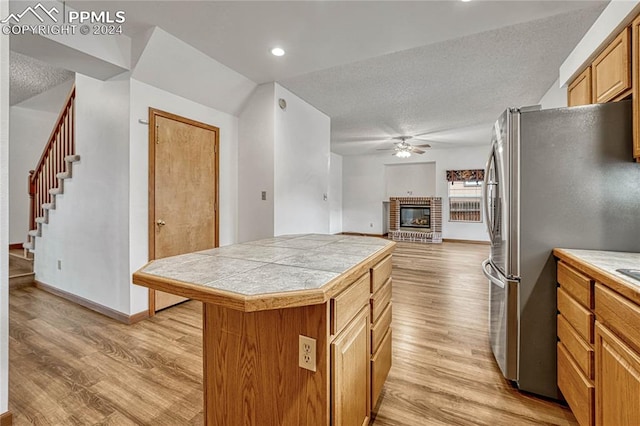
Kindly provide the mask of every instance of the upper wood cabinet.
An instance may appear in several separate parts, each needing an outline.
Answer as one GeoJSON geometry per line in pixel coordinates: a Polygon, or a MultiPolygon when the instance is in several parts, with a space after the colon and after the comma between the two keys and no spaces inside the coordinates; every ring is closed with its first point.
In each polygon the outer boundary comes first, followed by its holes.
{"type": "Polygon", "coordinates": [[[575,106],[591,104],[592,102],[592,94],[591,67],[587,67],[568,87],[568,106],[575,106]]]}
{"type": "Polygon", "coordinates": [[[640,162],[640,86],[640,15],[633,22],[631,27],[632,29],[632,87],[633,109],[633,155],[636,161],[640,162]]]}
{"type": "Polygon", "coordinates": [[[593,103],[602,103],[626,96],[631,88],[631,59],[630,42],[631,32],[627,26],[605,49],[594,61],[591,66],[593,99],[593,103]]]}

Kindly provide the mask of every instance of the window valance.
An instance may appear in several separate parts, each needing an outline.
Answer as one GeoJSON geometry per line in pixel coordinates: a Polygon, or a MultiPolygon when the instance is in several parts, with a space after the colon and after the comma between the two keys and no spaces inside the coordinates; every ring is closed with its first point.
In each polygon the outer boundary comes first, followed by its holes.
{"type": "Polygon", "coordinates": [[[473,170],[446,170],[447,182],[456,182],[463,181],[461,182],[476,181],[484,181],[484,169],[477,169],[473,170]]]}

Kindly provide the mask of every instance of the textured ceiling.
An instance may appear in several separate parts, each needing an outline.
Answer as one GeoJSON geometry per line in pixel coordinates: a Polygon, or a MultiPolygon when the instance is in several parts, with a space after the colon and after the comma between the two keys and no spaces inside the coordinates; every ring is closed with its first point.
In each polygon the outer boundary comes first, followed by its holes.
{"type": "Polygon", "coordinates": [[[537,103],[558,77],[559,66],[602,10],[601,5],[582,10],[386,55],[328,69],[280,81],[283,85],[330,116],[332,120],[332,151],[343,154],[359,154],[387,146],[380,141],[391,136],[425,134],[423,138],[431,140],[433,148],[472,143],[488,143],[491,124],[507,106],[519,106],[537,103]]]}
{"type": "Polygon", "coordinates": [[[15,105],[73,78],[74,73],[70,71],[57,68],[35,59],[16,52],[10,51],[10,104],[15,105]]]}
{"type": "Polygon", "coordinates": [[[152,26],[158,26],[209,56],[257,83],[277,81],[330,116],[332,120],[332,151],[344,154],[374,152],[384,137],[428,132],[435,148],[487,141],[488,127],[506,106],[536,103],[557,78],[559,66],[608,3],[604,1],[438,1],[98,1],[68,0],[68,6],[86,10],[124,10],[126,14],[125,33],[134,39],[152,26]],[[275,45],[281,45],[288,52],[283,58],[272,57],[268,50],[275,45]]]}

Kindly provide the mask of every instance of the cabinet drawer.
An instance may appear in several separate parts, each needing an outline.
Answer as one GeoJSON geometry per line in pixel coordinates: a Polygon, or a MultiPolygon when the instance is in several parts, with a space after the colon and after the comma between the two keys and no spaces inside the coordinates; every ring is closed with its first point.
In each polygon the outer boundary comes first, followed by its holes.
{"type": "Polygon", "coordinates": [[[371,403],[371,407],[374,407],[380,395],[382,388],[390,370],[392,363],[392,329],[390,328],[383,339],[379,349],[373,356],[371,360],[371,395],[372,399],[371,403]]]}
{"type": "Polygon", "coordinates": [[[373,354],[377,350],[380,345],[390,326],[392,319],[392,303],[389,303],[382,313],[378,321],[373,324],[371,331],[371,351],[373,354]]]}
{"type": "Polygon", "coordinates": [[[389,255],[372,268],[371,269],[371,293],[375,293],[384,285],[387,280],[391,275],[392,267],[392,256],[389,255]]]}
{"type": "Polygon", "coordinates": [[[594,379],[594,349],[584,341],[562,315],[558,315],[557,322],[557,334],[559,339],[563,344],[583,373],[590,379],[594,379]]]}
{"type": "Polygon", "coordinates": [[[380,317],[384,310],[391,301],[392,291],[392,280],[390,277],[385,284],[375,293],[371,297],[372,323],[375,323],[380,317]]]}
{"type": "Polygon", "coordinates": [[[557,265],[557,280],[561,287],[571,295],[575,299],[587,308],[593,308],[593,289],[594,281],[585,275],[563,262],[559,261],[557,265]]]}
{"type": "Polygon", "coordinates": [[[594,424],[594,398],[595,390],[594,386],[581,372],[579,368],[571,358],[563,344],[560,341],[557,346],[558,387],[562,392],[578,422],[582,426],[589,426],[594,424]]]}
{"type": "Polygon", "coordinates": [[[640,307],[636,304],[621,296],[600,283],[596,283],[595,298],[595,310],[598,320],[622,336],[623,340],[634,347],[635,350],[640,351],[640,307]]]}
{"type": "Polygon", "coordinates": [[[583,338],[588,342],[592,344],[593,342],[593,334],[594,318],[593,313],[581,305],[560,287],[557,290],[557,309],[578,333],[583,338]]]}
{"type": "Polygon", "coordinates": [[[625,28],[619,36],[614,39],[600,55],[596,58],[592,64],[592,90],[595,103],[603,103],[614,99],[626,91],[631,88],[630,32],[629,28],[625,28]]]}
{"type": "Polygon", "coordinates": [[[335,297],[331,299],[331,333],[334,335],[341,331],[370,299],[369,273],[367,272],[354,283],[335,297]]]}

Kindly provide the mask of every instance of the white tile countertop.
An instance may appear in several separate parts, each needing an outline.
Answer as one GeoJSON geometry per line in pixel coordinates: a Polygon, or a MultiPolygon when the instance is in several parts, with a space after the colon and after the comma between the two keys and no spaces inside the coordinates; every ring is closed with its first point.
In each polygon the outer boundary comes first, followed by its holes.
{"type": "Polygon", "coordinates": [[[640,269],[640,253],[607,251],[575,249],[569,249],[563,248],[554,250],[554,254],[559,258],[566,261],[611,288],[620,292],[633,299],[640,300],[640,281],[616,271],[619,269],[640,269]]]}
{"type": "Polygon", "coordinates": [[[323,298],[329,297],[327,292],[346,275],[366,272],[365,264],[373,264],[391,253],[396,243],[382,238],[341,235],[307,234],[281,236],[160,259],[151,262],[134,274],[134,283],[201,300],[197,293],[213,296],[236,298],[238,302],[246,302],[248,298],[267,298],[271,295],[287,299],[287,293],[297,293],[303,297],[305,291],[319,290],[325,293],[323,298]]]}

